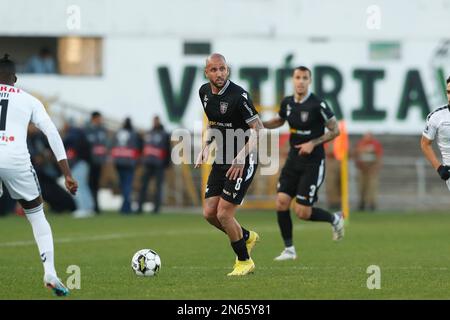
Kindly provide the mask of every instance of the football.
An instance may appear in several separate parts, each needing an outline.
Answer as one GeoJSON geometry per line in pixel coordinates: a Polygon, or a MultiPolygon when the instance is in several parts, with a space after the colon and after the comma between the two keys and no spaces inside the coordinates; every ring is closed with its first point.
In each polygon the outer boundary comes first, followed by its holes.
{"type": "Polygon", "coordinates": [[[159,255],[154,251],[150,249],[141,249],[135,253],[132,259],[131,264],[132,269],[136,275],[149,277],[158,274],[161,268],[161,260],[159,255]]]}

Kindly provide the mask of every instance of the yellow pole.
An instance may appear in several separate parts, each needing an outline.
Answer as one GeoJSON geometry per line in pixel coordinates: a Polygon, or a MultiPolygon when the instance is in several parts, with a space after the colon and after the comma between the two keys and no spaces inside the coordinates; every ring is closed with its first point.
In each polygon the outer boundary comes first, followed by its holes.
{"type": "Polygon", "coordinates": [[[350,216],[349,203],[348,177],[348,151],[346,150],[343,154],[343,156],[341,162],[341,195],[342,209],[345,220],[349,221],[350,216]]]}
{"type": "MultiPolygon", "coordinates": [[[[208,176],[211,170],[212,165],[204,163],[201,167],[202,182],[202,186],[201,188],[202,192],[201,197],[202,201],[202,205],[204,205],[204,203],[205,197],[204,199],[205,194],[208,176]]],[[[204,133],[207,127],[208,120],[206,116],[207,115],[204,115],[203,119],[203,123],[202,142],[202,147],[203,145],[203,141],[204,133]]],[[[210,154],[211,156],[211,151],[210,154]]],[[[209,162],[209,157],[208,160],[209,162]]]]}

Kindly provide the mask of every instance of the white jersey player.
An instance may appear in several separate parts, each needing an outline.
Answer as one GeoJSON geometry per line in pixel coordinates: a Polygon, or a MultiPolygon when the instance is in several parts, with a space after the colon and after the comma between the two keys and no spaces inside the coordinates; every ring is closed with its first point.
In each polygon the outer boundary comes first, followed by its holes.
{"type": "Polygon", "coordinates": [[[78,187],[76,181],[72,178],[62,140],[57,130],[40,101],[24,91],[14,86],[17,79],[15,72],[15,64],[5,55],[0,61],[0,197],[3,192],[3,187],[7,188],[12,198],[18,200],[24,209],[27,218],[31,224],[35,240],[37,244],[44,268],[44,285],[53,290],[56,295],[61,296],[67,295],[69,291],[58,278],[54,266],[54,255],[52,231],[43,211],[43,202],[37,177],[32,165],[26,143],[28,126],[30,121],[46,134],[51,148],[57,159],[60,168],[65,178],[65,186],[70,193],[75,194],[78,187]]]}
{"type": "Polygon", "coordinates": [[[421,142],[421,147],[423,152],[435,170],[436,169],[442,180],[446,181],[447,185],[450,191],[450,76],[445,83],[447,83],[446,90],[449,104],[436,109],[428,115],[426,122],[426,126],[423,132],[421,142]],[[442,162],[438,160],[438,159],[432,148],[432,142],[437,138],[437,144],[440,150],[442,157],[442,162]]]}

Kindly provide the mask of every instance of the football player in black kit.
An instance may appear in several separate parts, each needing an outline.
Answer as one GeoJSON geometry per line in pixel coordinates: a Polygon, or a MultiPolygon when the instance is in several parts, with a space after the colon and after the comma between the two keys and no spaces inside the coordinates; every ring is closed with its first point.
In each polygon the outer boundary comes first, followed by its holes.
{"type": "Polygon", "coordinates": [[[324,209],[312,207],[317,200],[317,193],[324,179],[325,171],[325,157],[323,143],[330,141],[339,135],[338,124],[332,111],[326,103],[309,90],[311,82],[311,71],[303,65],[294,70],[293,75],[294,95],[286,97],[282,100],[278,117],[263,123],[265,128],[271,129],[280,127],[287,121],[290,128],[290,150],[285,164],[280,174],[277,193],[276,206],[278,222],[285,247],[281,254],[275,258],[276,261],[291,260],[296,259],[297,255],[293,242],[292,229],[292,222],[289,210],[292,198],[296,197],[295,212],[300,219],[305,220],[327,222],[332,225],[334,240],[341,240],[344,234],[344,224],[342,212],[332,214],[324,209]],[[326,133],[325,128],[329,129],[326,133]]]}
{"type": "Polygon", "coordinates": [[[205,74],[210,82],[201,86],[199,93],[202,104],[208,120],[208,127],[206,131],[206,138],[202,150],[199,154],[195,166],[196,168],[207,161],[212,143],[215,142],[216,148],[216,155],[206,187],[203,215],[208,222],[228,235],[233,249],[237,257],[232,272],[227,276],[242,276],[253,272],[255,265],[250,256],[250,252],[259,239],[259,235],[240,226],[235,217],[236,207],[241,204],[248,188],[256,172],[256,149],[259,131],[263,126],[258,114],[255,109],[248,93],[239,86],[229,80],[229,70],[225,58],[221,55],[216,53],[209,56],[206,60],[205,74]]]}

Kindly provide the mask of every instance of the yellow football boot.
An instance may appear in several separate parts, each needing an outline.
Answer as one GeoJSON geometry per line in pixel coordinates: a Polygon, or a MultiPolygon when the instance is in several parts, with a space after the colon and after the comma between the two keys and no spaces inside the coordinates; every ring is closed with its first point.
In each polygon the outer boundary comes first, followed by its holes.
{"type": "MultiPolygon", "coordinates": [[[[250,255],[252,250],[256,244],[260,239],[259,235],[255,232],[253,231],[249,231],[249,237],[246,241],[246,246],[249,257],[250,255]]],[[[234,267],[232,268],[235,268],[237,263],[238,263],[238,257],[236,257],[234,267]]]]}
{"type": "Polygon", "coordinates": [[[234,268],[232,272],[228,273],[228,276],[243,276],[253,272],[255,268],[255,264],[251,258],[249,259],[244,261],[240,261],[238,260],[236,264],[235,262],[234,268]]]}
{"type": "Polygon", "coordinates": [[[246,239],[246,245],[249,256],[250,256],[252,250],[256,244],[260,239],[259,235],[255,232],[253,231],[249,231],[249,237],[247,241],[246,239]]]}

